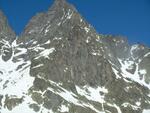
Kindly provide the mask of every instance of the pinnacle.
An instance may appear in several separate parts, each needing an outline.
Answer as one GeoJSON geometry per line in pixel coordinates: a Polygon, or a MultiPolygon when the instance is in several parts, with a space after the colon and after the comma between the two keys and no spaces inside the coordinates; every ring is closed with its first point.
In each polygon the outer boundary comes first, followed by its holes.
{"type": "Polygon", "coordinates": [[[3,12],[4,11],[0,10],[0,23],[5,23],[6,21],[6,17],[3,12]]]}
{"type": "Polygon", "coordinates": [[[54,3],[54,5],[59,6],[63,6],[68,3],[67,2],[66,0],[65,0],[55,0],[54,3]]]}
{"type": "Polygon", "coordinates": [[[64,0],[55,0],[55,3],[66,3],[68,1],[64,0]]]}
{"type": "Polygon", "coordinates": [[[4,11],[0,10],[0,16],[4,16],[3,12],[4,11]]]}
{"type": "Polygon", "coordinates": [[[51,6],[49,10],[52,10],[50,9],[55,10],[62,10],[63,8],[67,9],[68,8],[76,11],[77,10],[73,7],[75,6],[72,6],[69,2],[68,4],[67,0],[55,0],[52,6],[52,8],[51,6]]]}

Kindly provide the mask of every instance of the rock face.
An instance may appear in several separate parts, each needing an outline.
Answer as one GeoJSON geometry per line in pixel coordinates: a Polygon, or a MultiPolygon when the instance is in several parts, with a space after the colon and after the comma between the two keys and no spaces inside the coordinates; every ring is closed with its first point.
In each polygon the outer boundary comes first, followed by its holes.
{"type": "Polygon", "coordinates": [[[130,46],[125,38],[118,36],[102,35],[97,33],[91,25],[87,23],[74,7],[64,0],[55,0],[55,1],[51,8],[46,12],[37,14],[32,18],[19,38],[16,38],[15,34],[10,28],[4,15],[0,11],[0,113],[76,113],[150,113],[150,50],[149,48],[139,44],[130,46]]]}
{"type": "Polygon", "coordinates": [[[12,54],[11,44],[12,42],[15,38],[15,34],[11,29],[9,26],[7,21],[6,18],[2,12],[1,10],[0,12],[0,54],[3,60],[5,61],[9,60],[12,54]]]}

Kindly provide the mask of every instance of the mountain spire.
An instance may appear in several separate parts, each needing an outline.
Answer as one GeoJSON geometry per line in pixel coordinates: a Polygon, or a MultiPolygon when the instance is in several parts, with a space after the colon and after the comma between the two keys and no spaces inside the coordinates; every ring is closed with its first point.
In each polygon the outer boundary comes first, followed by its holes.
{"type": "Polygon", "coordinates": [[[55,4],[62,4],[60,5],[65,4],[68,2],[65,0],[55,0],[54,3],[55,4]]]}
{"type": "Polygon", "coordinates": [[[59,3],[57,2],[62,3],[66,3],[66,0],[55,0],[55,2],[56,2],[59,3]]]}
{"type": "Polygon", "coordinates": [[[62,10],[63,8],[66,9],[70,9],[76,11],[76,9],[73,5],[69,3],[65,0],[55,0],[52,6],[52,7],[49,8],[49,10],[62,10]]]}
{"type": "MultiPolygon", "coordinates": [[[[2,23],[6,23],[6,18],[3,12],[2,11],[1,9],[0,12],[0,23],[2,27],[2,23]]],[[[1,29],[0,28],[0,30],[1,30],[1,29]]]]}
{"type": "Polygon", "coordinates": [[[9,25],[8,21],[5,15],[1,9],[0,11],[0,41],[2,38],[6,38],[5,39],[10,41],[11,43],[15,38],[15,33],[14,32],[9,25]]]}
{"type": "Polygon", "coordinates": [[[0,16],[4,15],[3,14],[2,10],[0,10],[0,16]]]}

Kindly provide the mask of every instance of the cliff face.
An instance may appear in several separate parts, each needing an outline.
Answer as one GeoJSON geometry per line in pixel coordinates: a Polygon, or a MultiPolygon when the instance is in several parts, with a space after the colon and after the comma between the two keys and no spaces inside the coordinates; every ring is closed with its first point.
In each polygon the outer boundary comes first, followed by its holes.
{"type": "Polygon", "coordinates": [[[125,38],[117,36],[110,36],[98,34],[91,25],[87,23],[85,19],[81,16],[75,8],[64,0],[55,0],[55,1],[51,8],[46,13],[39,13],[32,18],[19,38],[15,38],[16,36],[8,25],[7,21],[4,15],[0,11],[0,113],[56,113],[148,113],[150,108],[150,49],[142,45],[136,45],[130,46],[125,38]]]}

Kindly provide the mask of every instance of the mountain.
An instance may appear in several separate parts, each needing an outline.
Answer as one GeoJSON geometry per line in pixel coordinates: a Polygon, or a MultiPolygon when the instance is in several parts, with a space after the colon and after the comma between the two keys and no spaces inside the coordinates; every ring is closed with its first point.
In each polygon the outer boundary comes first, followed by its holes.
{"type": "Polygon", "coordinates": [[[73,5],[64,0],[55,0],[55,1],[51,8],[46,12],[36,14],[28,23],[25,29],[19,37],[11,30],[3,13],[0,10],[0,113],[76,113],[150,113],[150,48],[140,44],[133,45],[129,45],[128,41],[120,36],[106,35],[98,34],[94,28],[80,15],[73,5]]]}

